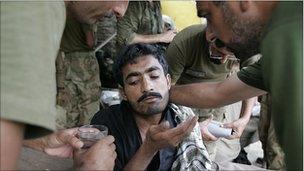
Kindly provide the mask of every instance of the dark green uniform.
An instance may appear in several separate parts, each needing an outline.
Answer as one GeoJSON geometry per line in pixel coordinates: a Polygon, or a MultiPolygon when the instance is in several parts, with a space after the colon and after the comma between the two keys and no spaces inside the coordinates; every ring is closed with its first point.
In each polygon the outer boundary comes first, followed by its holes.
{"type": "Polygon", "coordinates": [[[303,2],[279,2],[265,30],[263,40],[261,46],[261,52],[263,56],[259,62],[242,70],[238,73],[238,77],[245,83],[254,87],[268,91],[271,96],[271,110],[275,125],[276,130],[278,137],[286,156],[286,160],[287,170],[303,170],[303,39],[303,2]]]}
{"type": "Polygon", "coordinates": [[[131,1],[126,12],[124,17],[122,19],[118,20],[117,31],[117,43],[119,47],[122,47],[128,45],[134,38],[135,34],[151,35],[155,34],[159,34],[163,32],[163,26],[162,19],[160,2],[158,1],[153,1],[153,5],[147,1],[131,1]]]}
{"type": "Polygon", "coordinates": [[[57,128],[68,128],[78,126],[89,123],[92,116],[99,110],[100,84],[98,63],[93,50],[87,45],[86,33],[92,31],[93,31],[89,25],[82,24],[73,19],[67,19],[66,24],[61,43],[61,47],[56,61],[57,89],[57,104],[63,107],[66,111],[66,115],[62,115],[56,119],[57,128]]]}

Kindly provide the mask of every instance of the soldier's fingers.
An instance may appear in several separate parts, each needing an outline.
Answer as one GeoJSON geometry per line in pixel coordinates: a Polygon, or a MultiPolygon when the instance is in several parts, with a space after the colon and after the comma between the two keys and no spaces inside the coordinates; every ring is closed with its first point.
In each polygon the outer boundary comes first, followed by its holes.
{"type": "Polygon", "coordinates": [[[215,141],[219,138],[216,137],[207,130],[206,129],[203,133],[202,131],[202,138],[206,141],[215,141]]]}
{"type": "Polygon", "coordinates": [[[63,130],[58,133],[59,135],[54,138],[58,139],[56,140],[58,144],[57,144],[58,146],[65,145],[70,145],[74,148],[79,149],[84,145],[84,143],[74,135],[74,131],[76,130],[72,129],[70,130],[63,130]]]}

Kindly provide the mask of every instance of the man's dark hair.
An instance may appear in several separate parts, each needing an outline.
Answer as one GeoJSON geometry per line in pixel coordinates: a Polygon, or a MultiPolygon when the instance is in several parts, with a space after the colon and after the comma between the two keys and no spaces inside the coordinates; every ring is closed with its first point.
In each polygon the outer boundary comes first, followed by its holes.
{"type": "Polygon", "coordinates": [[[164,53],[153,45],[141,43],[135,43],[137,44],[132,44],[125,47],[120,51],[118,56],[114,63],[113,68],[114,77],[118,83],[122,86],[124,86],[123,76],[122,72],[122,68],[128,64],[133,64],[135,63],[137,58],[149,55],[153,56],[154,58],[158,60],[162,67],[165,75],[168,73],[168,65],[164,57],[164,53]]]}

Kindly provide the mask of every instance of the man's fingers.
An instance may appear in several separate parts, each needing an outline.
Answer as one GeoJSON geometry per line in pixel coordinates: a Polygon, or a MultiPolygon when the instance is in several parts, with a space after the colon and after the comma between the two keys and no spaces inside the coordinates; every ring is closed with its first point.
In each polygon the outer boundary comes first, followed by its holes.
{"type": "Polygon", "coordinates": [[[168,121],[163,121],[165,122],[162,122],[158,125],[153,125],[150,127],[151,131],[152,134],[160,132],[163,132],[169,129],[170,127],[170,125],[168,121]]]}
{"type": "Polygon", "coordinates": [[[107,135],[109,136],[104,137],[96,143],[100,144],[104,144],[102,143],[109,145],[113,143],[114,143],[115,139],[112,135],[107,135]]]}
{"type": "Polygon", "coordinates": [[[167,136],[174,138],[172,137],[178,138],[182,138],[191,132],[195,126],[198,118],[197,116],[193,117],[188,119],[184,122],[180,124],[176,127],[167,131],[167,133],[166,131],[167,136]]]}

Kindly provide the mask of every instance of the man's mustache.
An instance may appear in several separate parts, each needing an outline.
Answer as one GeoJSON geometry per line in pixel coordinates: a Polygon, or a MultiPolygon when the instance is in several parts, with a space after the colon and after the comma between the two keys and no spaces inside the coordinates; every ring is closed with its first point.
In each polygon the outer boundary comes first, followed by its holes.
{"type": "Polygon", "coordinates": [[[158,97],[158,98],[162,98],[162,95],[160,93],[154,92],[150,92],[143,94],[137,101],[138,103],[151,96],[158,97]]]}

